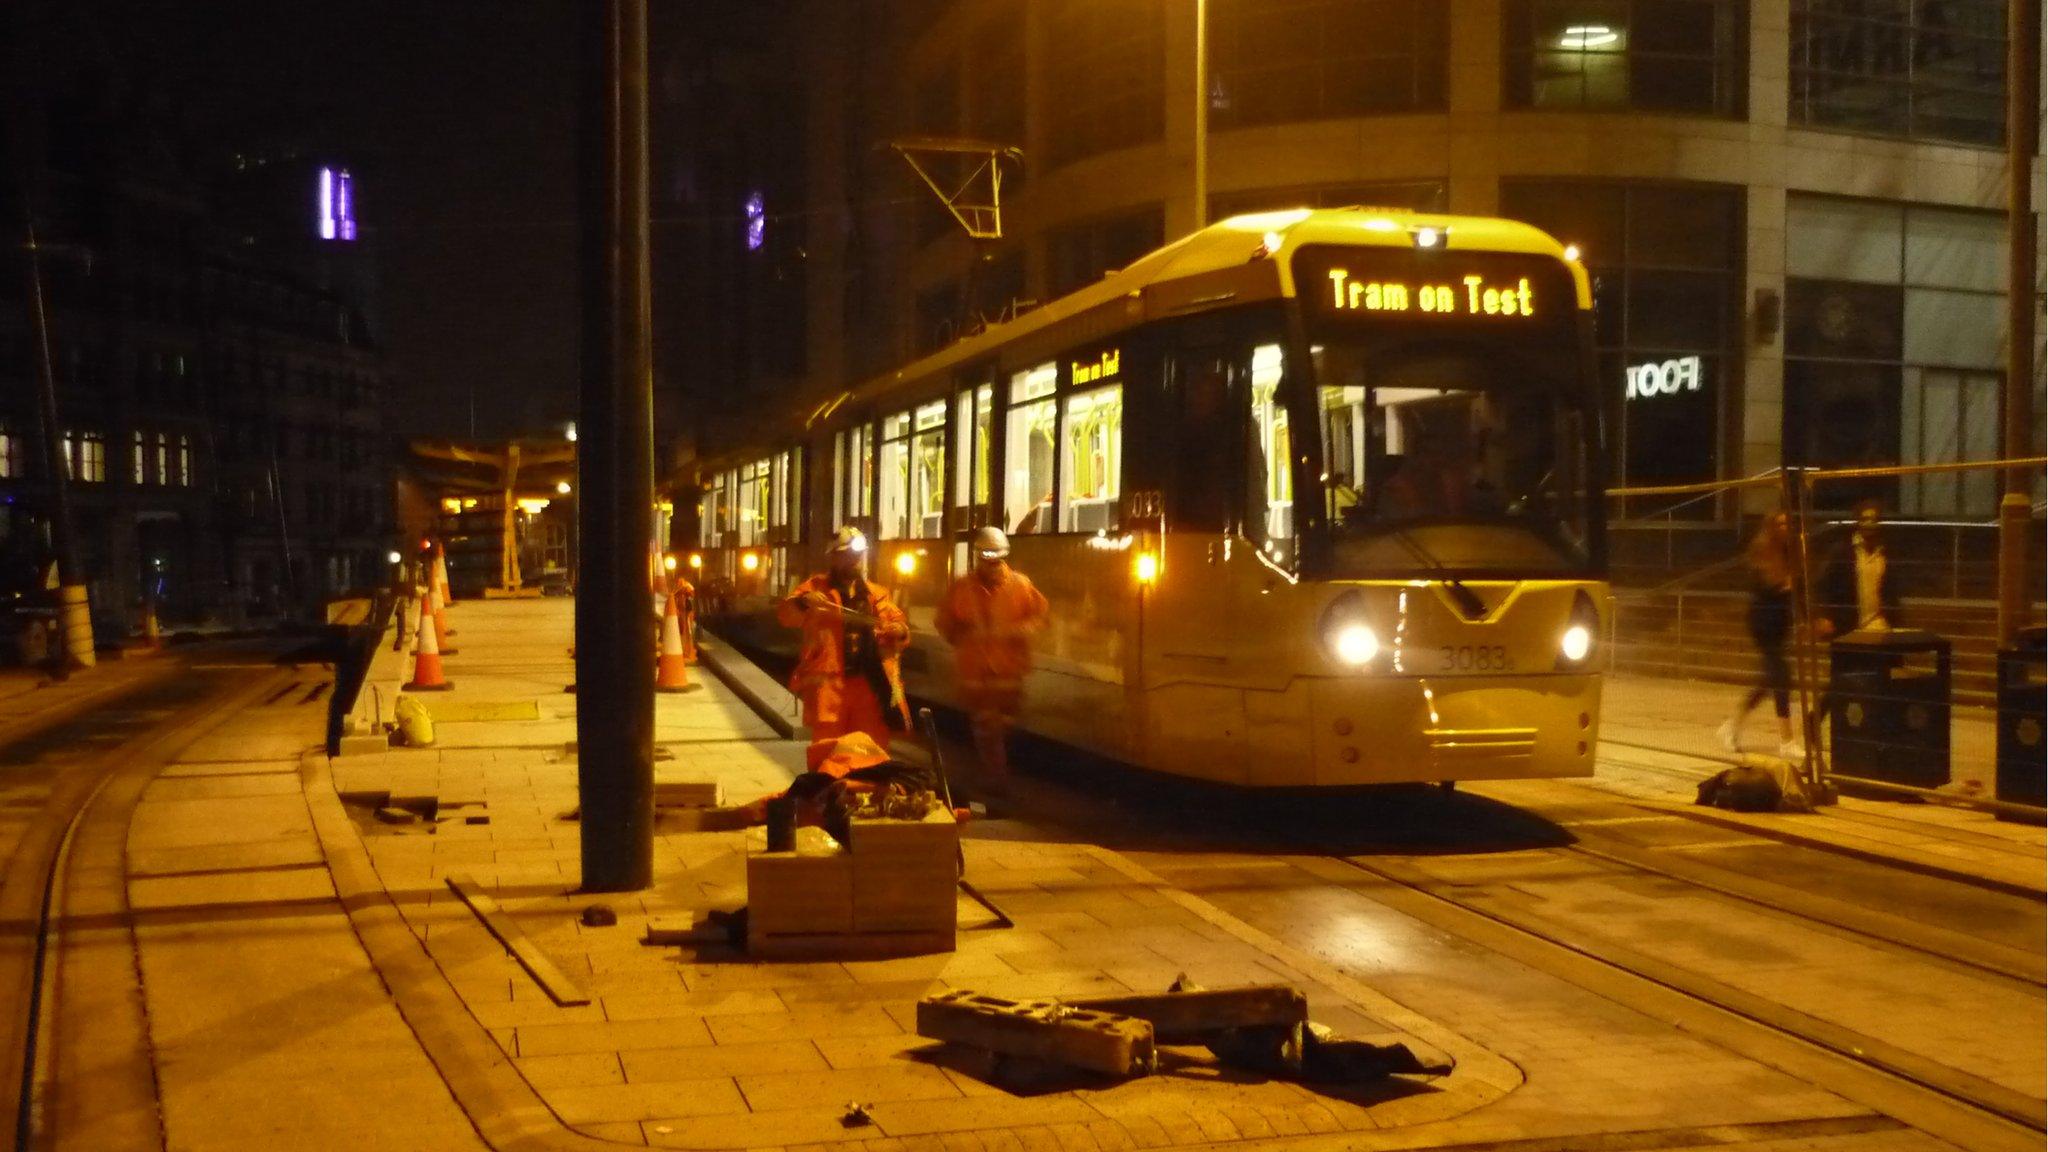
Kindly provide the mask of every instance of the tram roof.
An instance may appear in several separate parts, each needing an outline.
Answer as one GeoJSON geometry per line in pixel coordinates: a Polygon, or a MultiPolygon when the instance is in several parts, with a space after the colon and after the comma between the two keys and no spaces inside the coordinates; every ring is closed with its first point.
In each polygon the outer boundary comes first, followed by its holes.
{"type": "MultiPolygon", "coordinates": [[[[1541,229],[1513,220],[1361,207],[1270,211],[1232,216],[1172,242],[1082,288],[1004,323],[997,324],[893,371],[865,381],[818,404],[805,421],[811,424],[845,406],[877,399],[908,383],[929,379],[993,354],[998,349],[1124,300],[1129,320],[1154,319],[1198,310],[1199,299],[1160,290],[1193,281],[1228,283],[1234,303],[1294,295],[1288,254],[1304,245],[1327,244],[1384,247],[1412,247],[1417,232],[1435,229],[1445,250],[1535,254],[1565,260],[1565,247],[1541,229]],[[1267,252],[1265,240],[1277,234],[1280,247],[1267,252]]],[[[1590,282],[1582,266],[1571,264],[1579,308],[1591,308],[1590,282]]]]}

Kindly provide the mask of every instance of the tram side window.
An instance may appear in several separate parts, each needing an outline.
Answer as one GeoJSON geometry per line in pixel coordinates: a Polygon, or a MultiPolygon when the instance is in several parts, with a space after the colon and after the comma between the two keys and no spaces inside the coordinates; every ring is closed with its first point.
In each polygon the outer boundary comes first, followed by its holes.
{"type": "Polygon", "coordinates": [[[878,535],[883,539],[900,539],[909,535],[910,479],[910,451],[908,441],[912,414],[904,412],[883,419],[877,502],[878,535]]]}
{"type": "Polygon", "coordinates": [[[914,414],[909,453],[910,459],[909,524],[911,535],[920,539],[935,539],[943,535],[945,467],[945,434],[946,406],[943,400],[917,408],[914,414]]]}
{"type": "Polygon", "coordinates": [[[1293,445],[1288,413],[1277,395],[1285,371],[1281,346],[1269,343],[1253,349],[1251,364],[1251,418],[1248,427],[1246,536],[1275,559],[1291,560],[1291,544],[1294,537],[1292,472],[1290,467],[1293,445]]]}
{"type": "Polygon", "coordinates": [[[956,507],[985,508],[990,501],[990,471],[992,386],[982,385],[969,392],[964,392],[955,398],[954,451],[954,503],[956,507]]]}
{"type": "Polygon", "coordinates": [[[836,464],[834,483],[834,518],[833,529],[869,515],[873,508],[874,447],[868,426],[862,425],[840,432],[835,450],[836,464]]]}
{"type": "Polygon", "coordinates": [[[1062,491],[1060,525],[1062,531],[1097,532],[1117,528],[1123,434],[1123,387],[1111,386],[1069,395],[1065,398],[1063,456],[1061,462],[1062,491]]]}
{"type": "Polygon", "coordinates": [[[1012,377],[1006,433],[1006,473],[1004,485],[1004,521],[1012,534],[1032,534],[1052,531],[1056,403],[1053,397],[1058,373],[1056,364],[1049,362],[1012,377]]]}

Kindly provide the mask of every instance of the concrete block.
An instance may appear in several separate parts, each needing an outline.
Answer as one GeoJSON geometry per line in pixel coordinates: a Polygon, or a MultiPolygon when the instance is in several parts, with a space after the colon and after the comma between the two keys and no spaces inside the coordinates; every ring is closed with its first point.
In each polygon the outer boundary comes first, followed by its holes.
{"type": "Polygon", "coordinates": [[[1070,1006],[1146,1020],[1153,1026],[1158,1041],[1165,1043],[1198,1042],[1220,1031],[1244,1028],[1289,1028],[1308,1023],[1306,994],[1287,984],[1266,984],[1227,989],[1185,991],[1150,995],[1087,998],[1069,1001],[1070,1006]]]}
{"type": "Polygon", "coordinates": [[[854,868],[852,904],[854,929],[858,931],[915,931],[953,933],[957,926],[956,906],[957,868],[952,857],[938,862],[899,866],[856,854],[853,858],[854,868]]]}
{"type": "Polygon", "coordinates": [[[795,852],[772,852],[750,849],[747,859],[748,931],[750,950],[757,939],[779,933],[850,933],[852,929],[853,863],[851,857],[819,829],[800,829],[795,852]]]}
{"type": "Polygon", "coordinates": [[[656,808],[714,808],[722,805],[722,790],[718,781],[697,779],[663,779],[658,776],[654,783],[654,803],[656,808]]]}
{"type": "Polygon", "coordinates": [[[1052,1061],[1117,1077],[1150,1074],[1156,1063],[1153,1026],[1147,1021],[1065,1005],[1052,1000],[1015,1000],[963,991],[955,991],[927,997],[918,1003],[916,1017],[918,1035],[1013,1056],[1052,1061]]]}
{"type": "Polygon", "coordinates": [[[344,735],[339,739],[338,754],[342,756],[352,756],[388,752],[392,746],[388,734],[372,734],[344,735]]]}

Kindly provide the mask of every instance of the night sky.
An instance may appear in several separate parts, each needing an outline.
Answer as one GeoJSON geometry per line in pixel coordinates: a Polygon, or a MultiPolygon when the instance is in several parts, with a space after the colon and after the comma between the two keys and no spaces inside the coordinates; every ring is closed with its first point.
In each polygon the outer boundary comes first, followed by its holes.
{"type": "Polygon", "coordinates": [[[375,251],[380,289],[376,307],[396,379],[393,429],[467,433],[472,394],[480,433],[535,429],[574,414],[576,328],[573,165],[575,64],[570,0],[364,0],[322,5],[300,0],[88,0],[33,0],[57,11],[51,66],[106,61],[181,111],[195,144],[215,151],[292,149],[342,158],[354,172],[361,222],[375,251]]]}

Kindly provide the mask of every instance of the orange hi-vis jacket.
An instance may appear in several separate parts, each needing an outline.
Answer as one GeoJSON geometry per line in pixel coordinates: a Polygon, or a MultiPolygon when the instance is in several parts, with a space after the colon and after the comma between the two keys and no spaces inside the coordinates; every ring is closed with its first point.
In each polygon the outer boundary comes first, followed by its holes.
{"type": "Polygon", "coordinates": [[[1001,579],[992,585],[973,572],[956,579],[939,604],[934,627],[955,649],[957,672],[962,690],[972,696],[1013,696],[1021,692],[1024,678],[1031,668],[1030,634],[1043,626],[1048,614],[1048,603],[1029,578],[1005,565],[1001,579]]]}
{"type": "MultiPolygon", "coordinates": [[[[844,603],[828,574],[817,574],[798,585],[777,606],[777,618],[784,626],[802,629],[801,654],[788,686],[811,707],[807,723],[833,725],[840,720],[844,682],[849,675],[859,677],[859,672],[845,668],[845,618],[832,609],[810,610],[800,601],[808,593],[818,593],[834,606],[844,603]]],[[[894,706],[902,710],[906,725],[908,718],[898,658],[911,639],[906,617],[883,586],[867,580],[868,612],[880,622],[874,629],[875,643],[890,690],[890,699],[879,702],[884,709],[894,706]]]]}

